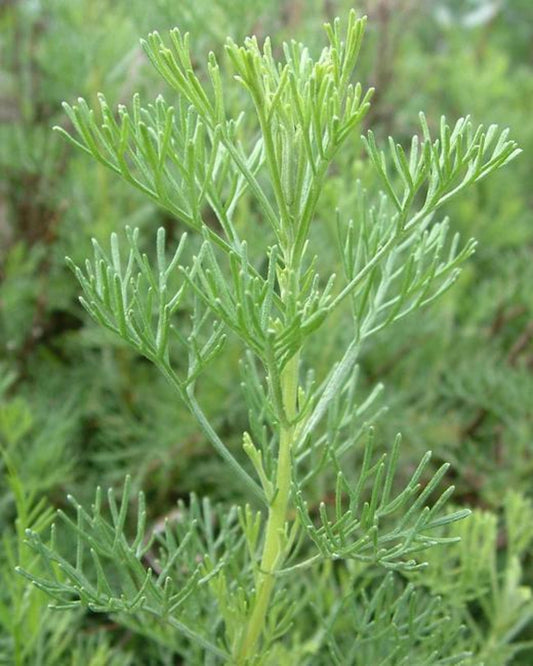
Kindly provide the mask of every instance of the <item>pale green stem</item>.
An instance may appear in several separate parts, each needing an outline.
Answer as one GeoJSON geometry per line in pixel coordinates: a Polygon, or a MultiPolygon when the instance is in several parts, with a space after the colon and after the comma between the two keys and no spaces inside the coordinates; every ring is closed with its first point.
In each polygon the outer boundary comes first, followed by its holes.
{"type": "MultiPolygon", "coordinates": [[[[294,444],[294,425],[281,425],[276,477],[276,493],[269,510],[260,569],[256,583],[256,591],[249,620],[235,658],[236,664],[245,666],[255,654],[265,622],[275,583],[276,572],[283,566],[284,553],[286,542],[286,525],[291,483],[291,451],[294,444]]],[[[296,414],[297,402],[299,357],[297,353],[289,362],[281,374],[281,385],[284,409],[289,423],[293,422],[296,414]]]]}

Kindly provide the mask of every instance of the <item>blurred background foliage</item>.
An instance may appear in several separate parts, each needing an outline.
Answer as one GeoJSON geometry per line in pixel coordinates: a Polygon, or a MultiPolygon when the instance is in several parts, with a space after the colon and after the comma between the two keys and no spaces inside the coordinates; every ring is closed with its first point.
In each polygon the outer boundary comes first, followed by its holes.
{"type": "MultiPolygon", "coordinates": [[[[531,484],[533,469],[533,245],[531,170],[533,147],[533,4],[528,0],[366,0],[250,0],[244,4],[225,0],[2,0],[0,8],[0,443],[3,456],[0,490],[0,518],[4,542],[0,558],[0,664],[176,664],[165,650],[140,644],[137,636],[110,621],[78,614],[52,615],[40,594],[13,576],[13,565],[30,557],[21,539],[26,526],[45,527],[50,521],[50,506],[61,507],[72,488],[79,500],[89,500],[96,485],[120,485],[126,471],[146,491],[154,524],[191,490],[233,500],[237,493],[226,470],[152,366],[92,324],[77,302],[78,286],[64,264],[65,254],[80,264],[89,252],[91,236],[106,242],[110,232],[137,225],[149,238],[161,224],[174,240],[182,231],[180,224],[50,131],[53,124],[67,125],[60,102],[81,95],[93,102],[101,89],[112,103],[126,103],[137,90],[145,101],[161,93],[170,96],[143,56],[137,39],[153,29],[164,31],[175,25],[191,32],[191,44],[200,68],[209,49],[224,59],[222,47],[227,34],[237,41],[249,34],[271,35],[275,45],[294,37],[320,50],[322,23],[355,7],[370,19],[358,74],[362,82],[378,89],[367,122],[381,139],[391,135],[404,144],[417,130],[417,112],[423,109],[435,127],[442,113],[451,121],[470,113],[476,123],[507,125],[525,153],[507,169],[447,207],[453,228],[479,240],[478,251],[456,286],[433,306],[376,337],[364,351],[360,369],[363,395],[383,381],[382,414],[375,420],[379,439],[390,442],[398,430],[404,434],[403,463],[407,471],[427,448],[433,449],[435,462],[452,461],[457,503],[475,508],[474,518],[463,526],[464,545],[453,563],[471,581],[472,593],[459,601],[469,609],[479,664],[533,663],[531,587],[533,583],[531,484]],[[487,555],[475,572],[471,566],[484,547],[487,555]]],[[[314,232],[323,261],[336,262],[332,248],[336,206],[348,215],[355,209],[356,179],[362,178],[371,192],[375,180],[356,135],[339,157],[323,198],[314,232]]],[[[247,417],[239,396],[238,349],[223,358],[204,381],[204,406],[226,439],[237,446],[247,417]]],[[[453,592],[454,583],[450,560],[436,554],[431,576],[422,583],[440,594],[453,592]]],[[[317,369],[330,365],[344,330],[341,322],[329,333],[330,346],[308,350],[317,369]]],[[[242,225],[255,212],[242,207],[242,225]]]]}

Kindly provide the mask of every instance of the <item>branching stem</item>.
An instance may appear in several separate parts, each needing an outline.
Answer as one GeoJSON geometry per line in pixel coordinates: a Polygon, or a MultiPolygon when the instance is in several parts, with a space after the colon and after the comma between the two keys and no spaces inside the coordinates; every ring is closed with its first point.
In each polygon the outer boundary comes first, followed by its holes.
{"type": "MultiPolygon", "coordinates": [[[[236,656],[236,663],[244,666],[256,652],[256,646],[264,626],[275,583],[277,571],[283,566],[284,552],[287,538],[285,528],[290,495],[292,448],[294,444],[295,425],[280,425],[280,438],[276,477],[276,490],[269,511],[260,569],[256,583],[256,590],[249,620],[236,656]]],[[[281,374],[281,384],[284,409],[290,423],[293,423],[296,415],[297,404],[299,356],[297,353],[288,363],[281,374]]]]}

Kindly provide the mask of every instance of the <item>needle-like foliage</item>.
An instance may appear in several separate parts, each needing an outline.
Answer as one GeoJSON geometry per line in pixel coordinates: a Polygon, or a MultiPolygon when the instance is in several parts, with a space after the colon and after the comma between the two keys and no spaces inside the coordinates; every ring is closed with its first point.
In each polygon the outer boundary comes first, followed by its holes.
{"type": "Polygon", "coordinates": [[[476,128],[468,118],[450,125],[442,118],[435,139],[425,115],[407,153],[391,138],[387,152],[379,148],[371,131],[362,140],[383,190],[375,200],[356,182],[357,204],[348,221],[336,212],[339,276],[322,269],[311,231],[317,221],[317,207],[335,159],[366,116],[373,92],[352,81],[366,23],[351,11],[345,26],[338,20],[325,27],[328,43],[316,60],[301,43],[284,44],[280,58],[269,40],[246,39],[242,45],[227,41],[226,64],[234,76],[229,80],[214,54],[209,55],[206,78],[198,73],[190,54],[188,37],[175,28],[166,41],[155,32],[142,44],[149,60],[173,91],[172,106],[161,96],[144,108],[136,94],[130,107],[113,111],[102,94],[96,112],[83,100],[64,106],[73,128],[67,138],[176,217],[195,237],[192,251],[184,232],[175,248],[168,247],[165,230],[158,229],[153,262],[139,247],[139,231],[125,228],[125,242],[113,233],[108,251],[95,241],[93,258],[80,267],[69,261],[84,293],[80,301],[92,317],[157,366],[234,474],[251,505],[223,510],[192,497],[160,533],[146,534],[144,496],[131,499],[128,480],[119,504],[110,491],[106,516],[99,489],[91,512],[73,501],[78,518],[61,513],[61,523],[77,536],[75,562],[60,550],[55,527],[49,544],[30,530],[27,542],[45,564],[45,575],[23,572],[62,609],[83,606],[150,627],[156,617],[160,641],[172,642],[188,663],[272,664],[277,663],[405,663],[416,644],[427,663],[457,663],[466,655],[454,652],[450,641],[434,642],[448,622],[434,597],[397,586],[394,572],[413,573],[425,566],[423,550],[456,540],[444,530],[470,512],[446,508],[454,487],[441,488],[448,464],[430,472],[428,452],[409,478],[398,478],[399,437],[388,456],[374,456],[373,433],[366,425],[379,389],[362,401],[357,391],[357,361],[366,339],[431,302],[451,286],[476,244],[449,234],[449,220],[437,218],[440,208],[461,191],[509,162],[520,152],[505,130],[476,128]],[[235,452],[205,416],[198,399],[198,378],[224,351],[229,338],[242,349],[243,399],[250,414],[241,452],[235,452]],[[337,359],[325,373],[314,372],[306,353],[309,344],[329,336],[328,323],[341,314],[347,324],[337,359]],[[308,614],[313,625],[307,658],[291,638],[291,626],[297,615],[308,614]],[[313,582],[328,574],[341,595],[317,602],[313,582]],[[227,101],[237,85],[243,112],[234,116],[227,101]],[[331,487],[317,503],[313,485],[318,478],[331,487]],[[236,223],[236,211],[246,204],[251,214],[245,226],[236,223]],[[129,503],[137,503],[134,535],[130,538],[129,503]],[[368,634],[384,632],[387,655],[368,634]]]}

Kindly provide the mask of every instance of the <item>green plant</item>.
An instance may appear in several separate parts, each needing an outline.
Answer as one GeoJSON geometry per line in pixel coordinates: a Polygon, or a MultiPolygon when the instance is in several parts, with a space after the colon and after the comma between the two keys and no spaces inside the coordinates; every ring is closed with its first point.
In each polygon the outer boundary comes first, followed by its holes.
{"type": "Polygon", "coordinates": [[[256,39],[227,43],[226,58],[247,97],[234,91],[211,53],[205,81],[191,62],[187,36],[173,29],[170,49],[156,32],[143,44],[150,61],[178,95],[174,107],[161,98],[144,108],[136,95],[130,110],[121,106],[115,116],[102,94],[98,115],[84,101],[64,106],[76,134],[68,139],[152,199],[195,232],[190,242],[183,233],[176,249],[168,253],[165,229],[158,229],[154,262],[140,248],[139,231],[126,228],[126,252],[113,233],[109,253],[94,241],[94,258],[81,268],[70,262],[84,292],[81,302],[93,318],[157,366],[239,482],[251,503],[229,509],[192,496],[160,530],[147,530],[144,496],[133,497],[128,479],[119,502],[110,490],[105,509],[100,488],[90,512],[73,499],[77,518],[59,514],[78,539],[75,558],[63,550],[53,528],[51,543],[29,530],[28,543],[41,557],[43,574],[20,571],[55,600],[56,606],[112,613],[127,626],[176,651],[188,663],[274,664],[283,663],[354,663],[404,663],[416,653],[417,663],[456,663],[467,658],[467,652],[442,639],[460,635],[460,614],[448,614],[427,591],[404,584],[403,576],[424,566],[423,550],[457,540],[441,533],[444,527],[468,516],[468,509],[446,510],[452,487],[439,491],[447,464],[428,475],[429,452],[407,480],[396,476],[400,442],[397,437],[388,458],[374,456],[373,432],[366,416],[379,390],[364,399],[358,391],[356,365],[362,347],[370,337],[431,302],[451,286],[476,244],[448,234],[448,221],[435,219],[436,212],[457,194],[512,160],[520,150],[495,126],[475,128],[467,117],[451,127],[442,118],[434,140],[425,116],[420,114],[421,134],[413,138],[408,154],[390,138],[388,154],[379,149],[371,131],[362,139],[383,190],[376,201],[357,183],[357,208],[349,222],[337,211],[337,240],[341,277],[324,266],[311,229],[334,161],[366,116],[372,93],[351,82],[366,23],[351,12],[343,35],[339,20],[325,27],[329,43],[315,61],[300,43],[284,44],[281,62],[267,39],[261,49],[256,39]],[[249,411],[249,425],[242,438],[242,452],[229,448],[201,408],[202,373],[235,344],[242,350],[243,399],[249,411]],[[343,350],[324,374],[310,366],[305,351],[342,322],[343,350]],[[244,112],[234,118],[228,110],[230,95],[237,96],[244,112]],[[319,481],[329,491],[315,507],[313,485],[319,481]],[[249,212],[248,227],[236,222],[241,207],[249,212]],[[131,537],[131,502],[135,526],[131,537]]]}

